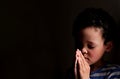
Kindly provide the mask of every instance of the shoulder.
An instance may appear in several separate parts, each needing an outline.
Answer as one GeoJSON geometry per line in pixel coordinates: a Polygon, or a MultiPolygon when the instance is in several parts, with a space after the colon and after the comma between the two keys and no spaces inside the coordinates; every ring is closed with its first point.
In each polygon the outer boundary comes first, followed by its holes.
{"type": "Polygon", "coordinates": [[[119,78],[120,79],[120,65],[112,64],[107,64],[102,70],[102,71],[106,71],[108,76],[108,79],[119,78]]]}
{"type": "Polygon", "coordinates": [[[105,64],[105,65],[96,71],[92,73],[91,72],[90,78],[91,76],[91,79],[95,78],[98,79],[102,78],[103,79],[112,79],[117,78],[115,79],[120,79],[120,66],[115,64],[105,64]]]}
{"type": "Polygon", "coordinates": [[[102,70],[103,71],[120,71],[120,65],[112,64],[106,64],[102,70]]]}

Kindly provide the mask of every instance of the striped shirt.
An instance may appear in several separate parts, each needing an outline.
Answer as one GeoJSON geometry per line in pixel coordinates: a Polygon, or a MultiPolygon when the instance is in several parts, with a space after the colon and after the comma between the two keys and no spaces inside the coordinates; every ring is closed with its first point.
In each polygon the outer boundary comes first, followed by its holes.
{"type": "Polygon", "coordinates": [[[120,79],[120,66],[113,64],[107,64],[97,70],[91,73],[90,74],[90,79],[120,79]]]}
{"type": "MultiPolygon", "coordinates": [[[[111,64],[105,64],[105,65],[95,71],[90,73],[90,78],[88,79],[120,79],[120,66],[119,65],[111,64]]],[[[66,77],[67,75],[66,79],[75,79],[73,67],[71,68],[70,69],[67,74],[66,77]]]]}

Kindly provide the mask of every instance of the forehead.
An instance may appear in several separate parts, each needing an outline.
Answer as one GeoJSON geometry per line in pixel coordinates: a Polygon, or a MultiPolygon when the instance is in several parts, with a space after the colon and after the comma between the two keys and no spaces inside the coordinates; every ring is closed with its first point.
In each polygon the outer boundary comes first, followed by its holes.
{"type": "Polygon", "coordinates": [[[103,39],[102,34],[102,30],[103,29],[92,26],[89,26],[91,27],[87,27],[83,29],[79,32],[79,38],[83,40],[86,39],[92,40],[97,39],[98,40],[99,39],[103,39]]]}
{"type": "Polygon", "coordinates": [[[82,33],[88,33],[86,32],[93,33],[97,33],[102,34],[102,28],[100,28],[92,26],[88,26],[88,27],[82,29],[81,32],[82,33]]]}

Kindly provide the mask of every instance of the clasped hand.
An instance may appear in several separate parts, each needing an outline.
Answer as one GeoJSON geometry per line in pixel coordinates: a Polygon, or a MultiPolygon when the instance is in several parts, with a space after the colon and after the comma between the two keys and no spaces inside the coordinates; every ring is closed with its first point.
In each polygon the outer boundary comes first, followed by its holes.
{"type": "Polygon", "coordinates": [[[82,54],[82,52],[78,49],[77,49],[75,57],[75,62],[74,69],[75,79],[89,79],[90,71],[90,67],[88,63],[82,54]]]}

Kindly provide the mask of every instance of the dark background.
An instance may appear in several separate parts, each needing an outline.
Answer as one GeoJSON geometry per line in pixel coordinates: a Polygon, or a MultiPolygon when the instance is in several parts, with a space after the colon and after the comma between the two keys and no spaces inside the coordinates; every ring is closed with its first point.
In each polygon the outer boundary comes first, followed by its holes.
{"type": "MultiPolygon", "coordinates": [[[[120,19],[120,0],[7,0],[9,1],[3,0],[0,4],[0,79],[64,79],[64,75],[66,71],[71,65],[72,59],[73,61],[74,51],[74,41],[72,35],[72,25],[74,20],[78,13],[85,9],[86,8],[91,7],[102,8],[110,13],[115,19],[118,25],[120,25],[119,23],[120,19]]],[[[118,50],[115,50],[116,54],[112,55],[112,56],[116,61],[113,62],[120,64],[120,57],[119,59],[120,53],[119,55],[120,50],[119,49],[120,47],[118,45],[118,50]]],[[[119,41],[119,37],[118,36],[118,41],[119,41]]],[[[117,43],[120,44],[119,42],[117,43]]]]}

